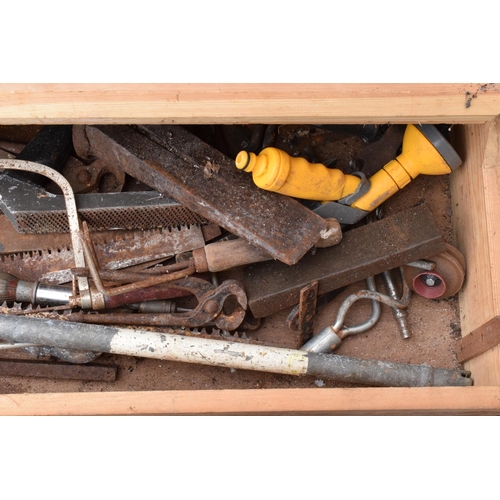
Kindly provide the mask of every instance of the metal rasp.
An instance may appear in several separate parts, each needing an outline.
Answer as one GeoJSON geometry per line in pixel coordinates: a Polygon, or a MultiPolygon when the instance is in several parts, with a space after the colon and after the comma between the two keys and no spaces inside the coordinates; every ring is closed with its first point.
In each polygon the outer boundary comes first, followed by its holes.
{"type": "MultiPolygon", "coordinates": [[[[78,213],[82,221],[86,221],[92,230],[121,229],[146,229],[176,227],[184,225],[209,223],[206,219],[172,199],[155,191],[141,191],[139,192],[101,193],[75,194],[78,213]]],[[[20,233],[64,233],[69,231],[67,213],[63,196],[50,193],[44,189],[27,181],[2,173],[0,177],[0,208],[20,233]]]]}
{"type": "Polygon", "coordinates": [[[142,126],[138,127],[109,125],[105,126],[73,126],[73,141],[76,152],[82,158],[94,157],[103,159],[108,163],[118,163],[125,172],[154,189],[175,199],[195,212],[269,253],[273,257],[289,265],[295,264],[318,240],[321,232],[327,228],[324,220],[294,199],[257,188],[248,176],[241,175],[234,167],[235,162],[180,126],[142,126]]]}

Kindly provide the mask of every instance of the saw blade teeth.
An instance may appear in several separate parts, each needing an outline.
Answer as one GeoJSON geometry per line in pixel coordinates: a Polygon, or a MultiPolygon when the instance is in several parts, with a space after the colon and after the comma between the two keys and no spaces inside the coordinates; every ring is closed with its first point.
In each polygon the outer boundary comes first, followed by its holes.
{"type": "Polygon", "coordinates": [[[1,257],[2,262],[9,261],[7,260],[15,261],[22,260],[22,255],[19,253],[12,253],[8,254],[3,254],[1,257]]]}
{"type": "Polygon", "coordinates": [[[59,254],[67,252],[72,252],[71,248],[67,247],[52,247],[44,249],[42,251],[49,255],[55,254],[59,254]]]}

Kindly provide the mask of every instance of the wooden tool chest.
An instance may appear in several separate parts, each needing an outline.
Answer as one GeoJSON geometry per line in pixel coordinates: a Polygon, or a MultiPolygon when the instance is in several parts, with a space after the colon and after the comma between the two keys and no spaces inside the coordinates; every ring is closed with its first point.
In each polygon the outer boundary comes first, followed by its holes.
{"type": "Polygon", "coordinates": [[[254,124],[265,123],[288,124],[318,123],[331,124],[424,124],[450,124],[453,145],[464,162],[450,178],[451,208],[456,245],[467,260],[467,273],[465,285],[459,295],[462,339],[456,345],[458,358],[472,374],[474,385],[469,387],[383,388],[271,388],[207,390],[130,391],[14,393],[0,394],[0,415],[188,414],[323,414],[334,415],[357,414],[500,414],[500,286],[498,246],[500,235],[500,84],[223,84],[2,84],[0,88],[0,125],[61,124],[254,124]]]}

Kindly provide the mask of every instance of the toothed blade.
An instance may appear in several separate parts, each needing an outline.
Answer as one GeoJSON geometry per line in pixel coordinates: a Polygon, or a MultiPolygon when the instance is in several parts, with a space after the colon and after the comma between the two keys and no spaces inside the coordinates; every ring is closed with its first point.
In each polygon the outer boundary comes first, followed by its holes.
{"type": "MultiPolygon", "coordinates": [[[[117,270],[171,256],[203,247],[205,243],[201,226],[182,226],[177,228],[142,231],[109,231],[92,236],[100,267],[106,270],[117,270]]],[[[0,271],[15,275],[19,280],[32,281],[39,281],[43,283],[53,285],[71,282],[71,274],[70,269],[75,267],[73,250],[69,248],[63,247],[0,255],[0,271]]]]}
{"type": "MultiPolygon", "coordinates": [[[[262,343],[248,337],[245,332],[221,330],[216,328],[208,328],[204,327],[198,328],[176,327],[164,327],[142,326],[140,329],[154,332],[174,334],[189,336],[194,336],[211,339],[217,338],[239,342],[257,344],[262,344],[262,343]]],[[[71,314],[67,319],[77,322],[86,322],[83,318],[87,315],[92,314],[98,316],[98,313],[79,311],[71,314]]],[[[120,326],[127,327],[127,325],[120,323],[120,326]]]]}

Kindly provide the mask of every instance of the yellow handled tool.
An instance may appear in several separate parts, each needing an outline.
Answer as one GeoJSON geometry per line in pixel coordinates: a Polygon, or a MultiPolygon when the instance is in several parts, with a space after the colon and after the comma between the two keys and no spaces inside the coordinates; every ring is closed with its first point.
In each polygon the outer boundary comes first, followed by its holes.
{"type": "Polygon", "coordinates": [[[261,188],[297,198],[324,202],[328,207],[316,210],[321,216],[337,218],[340,222],[351,223],[356,222],[376,208],[420,174],[431,175],[440,175],[449,173],[463,163],[460,157],[434,125],[408,125],[403,139],[402,152],[398,157],[388,163],[367,181],[362,174],[344,174],[340,169],[329,169],[323,164],[309,162],[302,158],[294,158],[276,148],[266,148],[258,155],[241,150],[235,161],[237,168],[252,173],[254,183],[261,188]]]}

